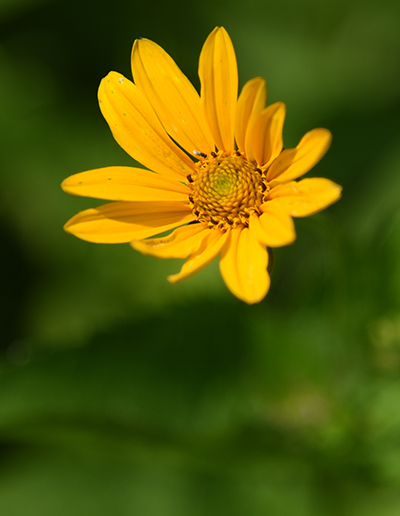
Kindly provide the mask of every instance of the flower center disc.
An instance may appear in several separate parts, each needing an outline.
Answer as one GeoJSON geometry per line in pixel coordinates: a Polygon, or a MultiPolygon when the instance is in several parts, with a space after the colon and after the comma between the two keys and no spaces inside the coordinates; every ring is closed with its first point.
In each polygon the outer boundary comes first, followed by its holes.
{"type": "Polygon", "coordinates": [[[198,163],[198,171],[191,183],[192,191],[191,200],[193,212],[200,221],[206,222],[211,226],[216,225],[221,228],[243,224],[247,225],[247,220],[250,214],[257,211],[262,202],[263,192],[266,188],[263,182],[261,172],[255,166],[240,155],[232,155],[227,157],[219,156],[210,159],[206,159],[198,163]]]}

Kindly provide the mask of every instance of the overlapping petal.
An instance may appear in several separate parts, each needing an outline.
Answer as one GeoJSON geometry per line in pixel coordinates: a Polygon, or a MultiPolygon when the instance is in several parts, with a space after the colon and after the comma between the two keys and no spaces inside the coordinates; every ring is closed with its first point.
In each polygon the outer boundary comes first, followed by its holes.
{"type": "MultiPolygon", "coordinates": [[[[251,138],[250,143],[252,150],[252,157],[257,163],[259,167],[264,168],[268,167],[271,162],[281,153],[283,146],[283,138],[282,134],[286,111],[286,105],[282,102],[276,102],[263,110],[255,121],[251,129],[251,138]]],[[[250,146],[247,144],[246,149],[250,146]]]]}
{"type": "Polygon", "coordinates": [[[268,196],[269,199],[274,199],[280,203],[287,213],[293,217],[303,217],[312,215],[324,209],[341,198],[342,187],[326,178],[308,178],[297,182],[293,181],[276,187],[272,189],[268,196]]]}
{"type": "Polygon", "coordinates": [[[259,242],[268,247],[279,247],[291,244],[295,240],[296,236],[293,220],[279,203],[278,201],[269,201],[261,206],[262,213],[261,217],[255,214],[250,217],[249,227],[259,242]]]}
{"type": "Polygon", "coordinates": [[[236,57],[233,45],[227,31],[222,27],[216,27],[207,39],[200,54],[199,67],[199,74],[201,85],[201,95],[205,116],[218,149],[231,153],[234,149],[234,132],[238,87],[238,74],[236,57]]]}
{"type": "Polygon", "coordinates": [[[262,111],[265,106],[267,98],[267,84],[265,80],[259,77],[257,77],[248,81],[243,87],[238,100],[236,113],[235,132],[235,137],[238,148],[241,152],[246,153],[248,160],[252,159],[251,137],[251,133],[250,129],[254,121],[262,111]]]}
{"type": "Polygon", "coordinates": [[[101,199],[117,201],[176,201],[187,204],[190,191],[188,187],[180,182],[171,180],[148,170],[130,167],[106,167],[76,174],[67,178],[61,185],[64,191],[70,194],[101,199]]]}
{"type": "Polygon", "coordinates": [[[198,224],[193,224],[178,228],[169,235],[164,237],[131,242],[132,247],[137,250],[146,255],[155,256],[159,258],[186,258],[197,250],[203,242],[203,239],[208,237],[210,232],[208,226],[202,222],[198,224]]]}
{"type": "Polygon", "coordinates": [[[193,163],[190,159],[168,136],[145,96],[141,92],[138,87],[120,74],[111,71],[101,82],[98,93],[100,109],[119,145],[136,160],[146,167],[170,178],[181,180],[193,171],[193,163]]]}
{"type": "Polygon", "coordinates": [[[64,229],[79,238],[94,243],[125,243],[153,236],[193,221],[194,217],[189,207],[177,202],[160,202],[156,203],[138,202],[112,202],[93,209],[83,211],[74,216],[65,224],[64,229]]]}
{"type": "Polygon", "coordinates": [[[251,230],[247,228],[239,228],[231,230],[229,238],[221,252],[220,267],[221,273],[226,284],[229,289],[235,296],[249,304],[257,303],[263,299],[269,290],[270,282],[270,278],[267,271],[268,261],[268,253],[265,247],[261,245],[251,230]]]}
{"type": "Polygon", "coordinates": [[[296,148],[284,150],[276,160],[272,164],[268,171],[267,176],[267,181],[274,181],[273,185],[294,180],[306,173],[318,163],[326,153],[330,146],[332,137],[329,130],[321,128],[317,128],[305,134],[299,143],[296,148]]]}
{"type": "Polygon", "coordinates": [[[196,251],[192,253],[184,264],[180,272],[177,274],[169,276],[168,280],[173,283],[185,280],[189,278],[204,268],[212,262],[220,252],[229,235],[229,231],[224,233],[217,229],[208,232],[208,236],[204,238],[200,246],[196,251]]]}
{"type": "Polygon", "coordinates": [[[157,44],[147,39],[140,39],[135,41],[132,53],[132,70],[134,81],[149,101],[166,130],[174,140],[191,154],[195,150],[201,151],[207,154],[214,150],[213,139],[205,120],[199,96],[195,89],[170,56],[157,44]]]}

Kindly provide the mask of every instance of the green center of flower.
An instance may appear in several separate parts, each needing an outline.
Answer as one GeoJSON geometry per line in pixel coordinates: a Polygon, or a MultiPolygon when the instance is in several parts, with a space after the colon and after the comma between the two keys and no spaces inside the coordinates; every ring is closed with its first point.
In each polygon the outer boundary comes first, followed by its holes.
{"type": "Polygon", "coordinates": [[[228,156],[214,155],[209,159],[205,159],[197,164],[197,172],[188,178],[192,191],[189,197],[193,212],[199,221],[206,222],[211,226],[217,226],[221,228],[243,224],[247,226],[247,220],[251,213],[257,212],[259,207],[262,203],[263,196],[266,186],[260,170],[252,163],[248,161],[238,153],[228,156]]]}

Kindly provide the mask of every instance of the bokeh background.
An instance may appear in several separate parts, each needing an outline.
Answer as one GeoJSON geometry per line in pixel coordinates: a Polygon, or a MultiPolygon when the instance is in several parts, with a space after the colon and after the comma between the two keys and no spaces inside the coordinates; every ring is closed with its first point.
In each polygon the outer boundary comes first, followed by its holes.
{"type": "Polygon", "coordinates": [[[0,514],[6,516],[218,516],[399,516],[400,504],[400,3],[396,0],[246,0],[159,1],[1,0],[0,5],[0,236],[1,240],[0,381],[0,514]],[[237,51],[241,84],[259,74],[269,83],[269,102],[284,100],[289,108],[284,133],[286,147],[294,146],[306,131],[319,126],[330,128],[334,135],[332,149],[310,175],[327,177],[344,186],[343,200],[319,215],[296,221],[298,236],[295,245],[277,250],[271,290],[263,302],[250,308],[234,298],[225,288],[215,263],[184,284],[170,285],[165,276],[178,271],[182,263],[141,256],[127,246],[90,245],[62,232],[62,224],[76,212],[102,202],[66,196],[58,185],[69,175],[94,167],[134,164],[115,143],[97,105],[96,91],[101,78],[113,69],[130,77],[130,53],[134,39],[142,35],[161,43],[198,87],[197,64],[202,43],[216,24],[227,27],[237,51]]]}

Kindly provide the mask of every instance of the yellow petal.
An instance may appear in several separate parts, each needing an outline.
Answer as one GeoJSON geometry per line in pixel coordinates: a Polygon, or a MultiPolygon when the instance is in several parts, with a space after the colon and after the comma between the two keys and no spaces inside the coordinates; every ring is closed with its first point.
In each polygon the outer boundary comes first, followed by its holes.
{"type": "Polygon", "coordinates": [[[188,201],[189,188],[177,181],[173,181],[160,175],[144,169],[129,167],[105,167],[107,168],[96,169],[76,174],[67,178],[61,185],[63,190],[67,193],[75,195],[117,201],[176,201],[184,203],[188,201]]]}
{"type": "Polygon", "coordinates": [[[254,158],[259,167],[268,167],[271,162],[281,153],[283,145],[283,140],[282,133],[286,112],[286,105],[282,102],[277,102],[264,109],[255,121],[251,129],[251,137],[249,141],[252,148],[254,158]]]}
{"type": "Polygon", "coordinates": [[[114,202],[80,212],[69,220],[64,227],[66,231],[86,241],[97,243],[124,243],[149,237],[191,222],[194,218],[189,207],[177,202],[161,202],[157,203],[137,202],[114,202]]]}
{"type": "Polygon", "coordinates": [[[217,229],[210,229],[208,237],[204,238],[200,246],[196,251],[192,253],[184,264],[180,272],[177,274],[169,276],[168,279],[171,283],[174,283],[188,279],[211,263],[220,252],[227,238],[229,231],[223,233],[217,229]]]}
{"type": "Polygon", "coordinates": [[[268,252],[259,242],[250,229],[246,228],[237,228],[231,231],[229,240],[226,243],[221,253],[220,266],[220,271],[227,286],[234,295],[243,301],[249,304],[253,304],[262,300],[267,293],[270,285],[270,278],[267,271],[268,261],[268,252]]]}
{"type": "Polygon", "coordinates": [[[326,153],[330,146],[332,137],[329,130],[321,128],[317,128],[305,134],[295,149],[285,149],[276,160],[272,164],[267,174],[267,181],[275,180],[273,184],[277,184],[291,181],[306,173],[318,163],[326,153]]]}
{"type": "Polygon", "coordinates": [[[146,255],[155,256],[159,258],[185,258],[197,250],[202,243],[203,239],[209,236],[210,230],[206,224],[201,223],[197,224],[191,224],[177,229],[172,233],[165,237],[131,242],[131,246],[135,249],[146,255]]]}
{"type": "Polygon", "coordinates": [[[238,88],[238,75],[236,57],[230,37],[223,27],[216,27],[207,39],[200,54],[199,67],[199,74],[201,85],[201,98],[206,118],[218,149],[231,153],[234,149],[234,130],[238,88]]]}
{"type": "Polygon", "coordinates": [[[249,227],[258,240],[264,245],[270,247],[279,247],[291,244],[295,240],[296,236],[293,220],[281,206],[278,201],[269,201],[261,206],[262,213],[261,217],[255,214],[250,217],[249,227]]]}
{"type": "Polygon", "coordinates": [[[181,180],[193,171],[193,163],[187,155],[173,143],[165,131],[146,98],[132,82],[116,72],[111,72],[101,82],[98,93],[100,108],[118,144],[131,156],[146,167],[170,178],[181,180]]]}
{"type": "MultiPolygon", "coordinates": [[[[237,105],[235,128],[235,136],[238,149],[242,152],[246,152],[246,142],[249,138],[250,133],[249,129],[252,125],[253,122],[265,107],[267,96],[267,84],[265,80],[259,77],[256,77],[245,84],[240,94],[237,105]]],[[[252,156],[247,155],[248,160],[252,160],[252,156]]]]}
{"type": "Polygon", "coordinates": [[[272,189],[268,196],[268,198],[277,200],[286,211],[290,215],[294,217],[303,217],[311,215],[324,209],[341,198],[342,187],[341,186],[325,178],[308,178],[297,182],[292,182],[280,185],[272,189]]]}
{"type": "Polygon", "coordinates": [[[205,120],[199,96],[195,89],[170,56],[157,44],[146,39],[135,40],[132,53],[132,70],[134,81],[147,98],[166,130],[174,140],[191,154],[196,150],[207,154],[214,150],[214,145],[212,137],[205,120]]]}

